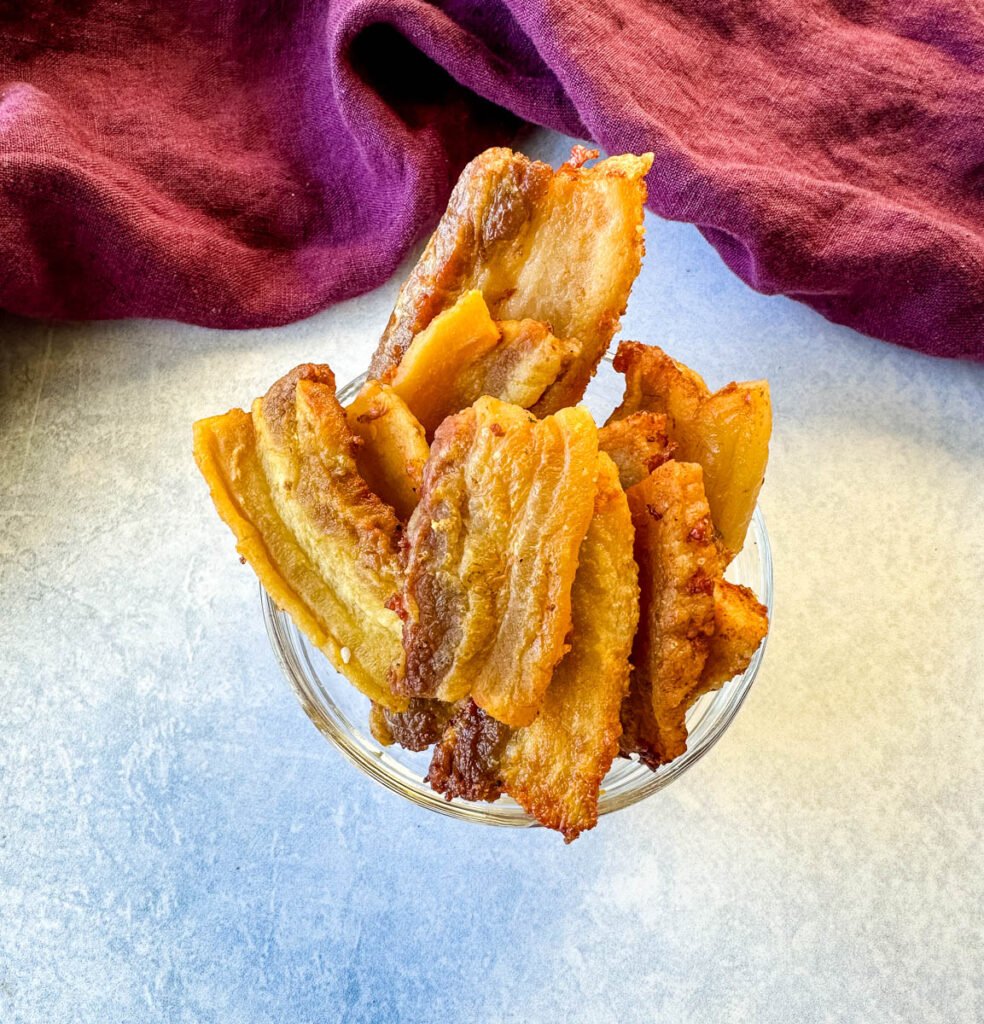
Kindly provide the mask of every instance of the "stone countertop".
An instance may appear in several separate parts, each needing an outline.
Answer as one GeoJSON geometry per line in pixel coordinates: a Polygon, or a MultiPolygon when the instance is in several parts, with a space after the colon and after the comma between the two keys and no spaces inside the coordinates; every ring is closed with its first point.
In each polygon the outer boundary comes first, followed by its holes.
{"type": "MultiPolygon", "coordinates": [[[[970,1022],[984,1019],[982,951],[984,772],[984,367],[929,359],[834,326],[792,300],[759,296],[731,275],[694,228],[647,217],[649,257],[631,299],[622,336],[658,342],[717,386],[735,378],[769,377],[775,406],[774,442],[762,503],[774,548],[776,591],[773,631],[761,674],[735,723],[709,756],[661,794],[607,819],[569,848],[554,833],[487,829],[421,811],[363,777],[317,734],[281,676],[263,630],[255,581],[211,507],[191,456],[191,421],[247,402],[298,361],[329,361],[343,382],[363,369],[391,307],[399,280],[290,328],[226,333],[157,321],[48,326],[7,318],[0,325],[0,1022],[485,1022],[970,1022]]],[[[564,139],[535,133],[523,148],[560,160],[564,139]]]]}

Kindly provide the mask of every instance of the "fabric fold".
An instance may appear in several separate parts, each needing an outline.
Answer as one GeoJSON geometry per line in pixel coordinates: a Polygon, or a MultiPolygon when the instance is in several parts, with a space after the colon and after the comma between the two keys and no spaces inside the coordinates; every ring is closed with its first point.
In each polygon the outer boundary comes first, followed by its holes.
{"type": "Polygon", "coordinates": [[[285,324],[380,284],[434,224],[464,163],[486,146],[507,143],[523,120],[592,140],[607,152],[655,152],[648,204],[660,216],[694,223],[737,275],[762,293],[785,294],[865,333],[936,355],[984,359],[984,21],[970,9],[923,0],[793,0],[621,0],[283,0],[215,0],[165,5],[147,0],[40,0],[0,11],[0,308],[38,318],[167,317],[221,328],[285,324]]]}

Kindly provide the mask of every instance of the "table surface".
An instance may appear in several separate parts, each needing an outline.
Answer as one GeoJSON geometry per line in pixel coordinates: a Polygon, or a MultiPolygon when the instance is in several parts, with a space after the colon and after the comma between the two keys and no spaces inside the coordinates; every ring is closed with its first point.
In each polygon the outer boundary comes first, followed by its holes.
{"type": "MultiPolygon", "coordinates": [[[[694,228],[647,217],[648,259],[631,298],[622,336],[657,342],[716,384],[767,376],[776,408],[771,462],[761,501],[775,551],[776,599],[772,636],[760,676],[735,723],[711,754],[680,780],[643,804],[611,816],[569,848],[548,831],[496,830],[446,819],[407,804],[358,773],[315,731],[282,678],[263,630],[255,581],[211,507],[191,456],[191,421],[247,402],[298,361],[328,361],[344,381],[365,367],[400,281],[288,328],[230,333],[148,321],[53,325],[0,320],[0,1022],[468,1021],[967,1022],[984,1019],[982,955],[984,764],[984,547],[984,366],[932,360],[837,327],[789,299],[759,296],[731,275],[694,228]]],[[[533,132],[522,148],[558,162],[566,140],[533,132]]]]}

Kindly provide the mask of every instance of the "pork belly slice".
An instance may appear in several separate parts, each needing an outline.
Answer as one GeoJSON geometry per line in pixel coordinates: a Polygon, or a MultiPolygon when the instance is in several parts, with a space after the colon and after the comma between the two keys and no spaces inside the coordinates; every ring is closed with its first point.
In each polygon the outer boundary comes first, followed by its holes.
{"type": "Polygon", "coordinates": [[[644,412],[664,415],[667,434],[675,446],[675,458],[702,465],[705,490],[713,521],[728,560],[741,550],[765,475],[772,424],[771,402],[768,382],[763,380],[729,384],[712,394],[700,376],[655,346],[626,341],[619,344],[613,367],[625,376],[625,391],[622,403],[613,413],[608,426],[644,412]]]}
{"type": "Polygon", "coordinates": [[[401,397],[390,388],[375,381],[368,381],[345,410],[348,425],[358,442],[355,455],[358,471],[375,494],[393,508],[402,522],[406,522],[418,502],[424,467],[429,454],[429,448],[423,428],[401,397]]]}
{"type": "Polygon", "coordinates": [[[568,408],[539,421],[522,409],[485,396],[473,406],[445,420],[436,433],[424,475],[421,500],[408,524],[406,581],[402,602],[406,673],[396,686],[407,695],[457,702],[467,696],[497,720],[514,727],[529,724],[537,712],[557,663],[563,657],[571,624],[571,591],[580,547],[593,512],[597,467],[597,428],[584,409],[568,408]]]}
{"type": "Polygon", "coordinates": [[[436,316],[426,329],[415,336],[392,377],[391,386],[421,422],[430,437],[446,417],[472,405],[480,396],[487,395],[528,409],[536,405],[547,389],[563,375],[581,348],[577,342],[556,338],[545,323],[531,319],[494,321],[479,290],[465,291],[453,305],[436,316]]]}
{"type": "Polygon", "coordinates": [[[611,457],[618,469],[621,486],[626,490],[640,481],[673,456],[675,445],[668,437],[666,416],[660,414],[645,412],[637,412],[622,419],[609,422],[599,430],[599,448],[611,457]]]}
{"type": "Polygon", "coordinates": [[[568,842],[597,823],[600,786],[619,749],[620,709],[629,684],[629,659],[639,615],[638,571],[633,556],[633,528],[629,507],[613,461],[599,452],[599,474],[593,519],[582,543],[572,593],[571,648],[556,669],[537,716],[531,724],[510,734],[499,771],[506,791],[544,826],[561,831],[568,842]]]}
{"type": "Polygon", "coordinates": [[[238,409],[194,424],[194,453],[221,518],[232,528],[241,557],[249,563],[276,604],[290,614],[298,626],[348,680],[371,699],[396,711],[406,707],[407,697],[395,694],[389,682],[403,671],[402,622],[386,605],[402,585],[398,553],[399,525],[392,510],[373,494],[358,473],[353,456],[354,441],[335,396],[334,379],[328,366],[304,364],[277,382],[263,399],[257,399],[250,414],[238,409]]]}
{"type": "Polygon", "coordinates": [[[505,148],[492,148],[479,155],[464,170],[450,198],[448,208],[401,292],[370,366],[370,375],[387,383],[414,338],[468,289],[480,290],[495,320],[531,319],[545,323],[557,337],[577,340],[581,350],[560,379],[545,391],[534,412],[542,416],[578,401],[616,331],[643,256],[643,209],[646,197],[645,176],[652,164],[652,154],[614,156],[586,168],[582,164],[596,153],[577,148],[569,161],[557,170],[505,148]]]}
{"type": "Polygon", "coordinates": [[[694,691],[699,687],[714,632],[714,587],[721,574],[721,562],[704,490],[702,469],[696,464],[669,461],[627,491],[635,533],[635,557],[639,567],[640,619],[632,656],[634,669],[622,716],[623,730],[622,751],[627,754],[635,752],[652,768],[672,760],[685,751],[687,736],[685,715],[694,691]]]}

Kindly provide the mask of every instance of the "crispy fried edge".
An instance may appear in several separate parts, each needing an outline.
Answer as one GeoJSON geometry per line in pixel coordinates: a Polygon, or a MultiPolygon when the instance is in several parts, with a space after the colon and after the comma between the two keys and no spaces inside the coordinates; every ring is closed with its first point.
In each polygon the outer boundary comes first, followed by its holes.
{"type": "Polygon", "coordinates": [[[252,460],[256,465],[251,469],[267,490],[268,514],[283,526],[285,539],[294,550],[298,565],[295,574],[304,571],[324,584],[315,566],[279,517],[260,463],[252,417],[244,410],[234,409],[225,414],[197,421],[193,428],[195,460],[208,486],[216,511],[234,534],[238,553],[249,564],[275,604],[287,613],[312,644],[324,652],[335,669],[348,678],[354,686],[372,699],[387,701],[396,709],[406,706],[405,698],[392,694],[386,686],[362,672],[356,663],[342,657],[343,646],[300,592],[304,589],[297,580],[290,582],[291,568],[277,563],[262,533],[238,497],[235,482],[238,475],[247,470],[243,463],[252,460]]]}
{"type": "Polygon", "coordinates": [[[633,554],[633,527],[628,501],[619,483],[617,467],[608,456],[599,451],[599,471],[594,516],[581,546],[578,568],[572,590],[571,649],[557,667],[537,718],[527,727],[512,732],[500,768],[507,792],[543,825],[562,832],[567,843],[597,824],[599,788],[618,751],[621,732],[620,709],[629,684],[629,658],[639,617],[638,571],[633,554]],[[607,686],[610,711],[600,728],[593,721],[586,736],[578,717],[593,691],[607,686]],[[560,749],[551,749],[551,737],[566,736],[566,744],[560,749]],[[568,758],[567,773],[558,780],[555,770],[568,758]]]}
{"type": "Polygon", "coordinates": [[[361,442],[355,452],[356,464],[360,474],[376,495],[393,508],[403,523],[408,520],[419,499],[424,466],[430,453],[424,429],[400,396],[387,386],[370,379],[345,410],[347,422],[353,434],[361,442]]]}
{"type": "Polygon", "coordinates": [[[599,430],[599,448],[611,457],[618,469],[621,486],[626,490],[647,477],[654,470],[673,457],[676,446],[667,436],[666,415],[640,411],[619,420],[610,421],[599,430]]]}
{"type": "MultiPolygon", "coordinates": [[[[496,244],[514,244],[536,220],[540,203],[555,180],[564,185],[580,176],[608,177],[628,181],[637,189],[638,209],[631,240],[618,248],[617,257],[626,263],[621,272],[626,282],[620,308],[606,311],[598,320],[596,338],[578,337],[582,351],[562,377],[543,394],[534,411],[541,417],[578,402],[617,329],[644,254],[643,210],[646,197],[645,177],[652,164],[653,154],[612,156],[589,169],[582,169],[583,161],[595,154],[576,146],[570,161],[556,170],[503,147],[486,150],[467,165],[452,193],[448,207],[412,273],[403,286],[370,366],[370,375],[385,382],[392,375],[415,334],[424,329],[439,312],[451,305],[473,279],[484,259],[491,264],[496,244]]],[[[537,317],[533,309],[517,311],[511,315],[537,317]]]]}
{"type": "MultiPolygon", "coordinates": [[[[767,381],[731,382],[712,394],[701,376],[690,368],[675,360],[657,346],[622,340],[619,344],[613,363],[615,370],[625,376],[625,389],[622,402],[610,416],[606,426],[645,410],[666,414],[668,434],[678,448],[676,455],[681,461],[696,462],[708,469],[709,411],[715,411],[728,396],[741,389],[756,395],[756,413],[767,420],[767,432],[771,433],[771,400],[767,381]]],[[[722,554],[727,563],[741,550],[764,478],[768,459],[768,440],[758,481],[750,490],[750,499],[742,525],[734,531],[718,532],[722,542],[722,554]]],[[[719,509],[711,506],[715,524],[719,523],[719,509]]]]}
{"type": "Polygon", "coordinates": [[[510,734],[509,727],[495,719],[469,698],[462,702],[440,740],[435,746],[426,780],[434,791],[443,794],[447,801],[458,798],[471,801],[494,802],[502,794],[502,781],[499,770],[502,752],[510,734]]]}
{"type": "Polygon", "coordinates": [[[651,768],[674,759],[686,750],[685,699],[698,684],[709,652],[714,626],[713,588],[722,571],[702,482],[700,465],[670,461],[627,492],[635,530],[635,552],[640,571],[640,620],[633,651],[634,670],[623,712],[623,753],[637,752],[651,768]]]}
{"type": "Polygon", "coordinates": [[[768,611],[750,588],[717,579],[714,592],[714,609],[715,629],[699,684],[690,703],[703,694],[719,688],[731,679],[745,671],[768,632],[769,626],[768,611]]]}
{"type": "Polygon", "coordinates": [[[396,637],[401,631],[395,615],[385,604],[398,591],[403,580],[398,548],[402,527],[391,508],[373,493],[358,471],[354,456],[357,444],[336,395],[333,375],[326,365],[302,364],[277,381],[251,408],[259,456],[278,512],[326,579],[338,577],[347,565],[322,564],[325,554],[320,548],[325,540],[351,547],[352,564],[359,572],[347,572],[347,581],[358,598],[362,612],[393,628],[396,637]]]}
{"type": "Polygon", "coordinates": [[[526,225],[538,200],[545,192],[553,171],[547,164],[529,159],[504,147],[486,149],[465,167],[451,194],[447,208],[415,267],[401,288],[396,303],[370,365],[369,375],[385,382],[393,374],[415,335],[424,330],[438,313],[454,304],[474,272],[478,256],[493,243],[514,238],[526,225]]]}

